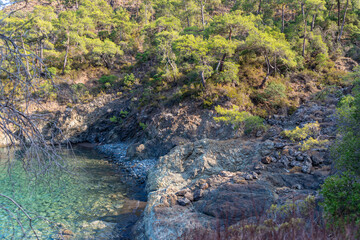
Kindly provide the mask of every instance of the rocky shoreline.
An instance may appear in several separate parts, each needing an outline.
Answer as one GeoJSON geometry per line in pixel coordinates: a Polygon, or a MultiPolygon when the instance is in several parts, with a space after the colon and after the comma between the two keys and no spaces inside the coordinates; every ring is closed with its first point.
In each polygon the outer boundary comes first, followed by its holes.
{"type": "Polygon", "coordinates": [[[112,144],[97,145],[95,149],[99,152],[109,157],[110,161],[118,165],[129,174],[129,176],[136,180],[140,184],[145,183],[148,174],[154,167],[157,161],[157,158],[145,159],[140,159],[130,160],[130,158],[126,156],[127,151],[130,144],[122,143],[116,143],[112,144]]]}
{"type": "Polygon", "coordinates": [[[273,204],[282,205],[289,201],[305,201],[309,195],[319,199],[317,191],[324,180],[331,172],[331,161],[328,148],[312,149],[306,152],[301,152],[296,144],[281,136],[282,130],[304,125],[310,122],[319,121],[321,128],[321,136],[331,141],[335,138],[336,128],[335,104],[337,99],[333,98],[323,103],[310,102],[297,109],[295,113],[290,116],[275,116],[267,121],[271,128],[259,138],[241,138],[225,140],[217,140],[205,139],[178,146],[173,149],[166,155],[161,157],[153,170],[149,173],[146,185],[148,196],[148,202],[142,221],[136,225],[135,231],[144,233],[138,235],[137,239],[175,239],[182,238],[187,233],[201,229],[214,230],[219,221],[224,221],[230,217],[231,221],[226,220],[228,226],[236,225],[239,221],[248,220],[259,214],[267,211],[273,204]]]}
{"type": "MultiPolygon", "coordinates": [[[[216,113],[210,110],[194,111],[185,106],[178,106],[162,112],[154,112],[150,109],[145,112],[130,114],[122,124],[109,124],[109,118],[128,105],[127,101],[113,100],[109,103],[101,102],[98,110],[88,115],[90,104],[79,109],[68,109],[58,120],[58,126],[68,131],[62,136],[74,143],[82,142],[100,143],[95,149],[107,156],[129,175],[129,181],[135,181],[139,184],[145,184],[148,197],[148,202],[142,218],[133,228],[133,233],[136,239],[177,239],[189,232],[216,226],[218,222],[231,216],[230,226],[235,226],[241,221],[250,219],[260,212],[267,211],[273,204],[278,205],[285,204],[287,200],[302,201],[311,195],[318,199],[317,191],[324,180],[332,171],[330,154],[327,148],[312,149],[302,153],[297,144],[282,136],[281,131],[317,121],[321,129],[320,138],[329,140],[328,146],[332,144],[336,136],[336,105],[339,99],[335,94],[331,94],[321,101],[309,101],[301,106],[291,115],[274,115],[265,121],[269,126],[268,131],[257,133],[253,136],[245,137],[233,130],[231,126],[216,123],[213,119],[216,113]],[[147,129],[140,129],[136,122],[146,122],[147,129]],[[115,143],[132,140],[126,143],[115,143]]],[[[49,134],[54,132],[49,125],[43,125],[43,131],[49,134]]]]}
{"type": "Polygon", "coordinates": [[[336,132],[336,103],[338,99],[333,97],[322,103],[316,102],[310,102],[300,107],[290,116],[274,116],[266,121],[271,126],[266,132],[257,137],[241,137],[224,140],[204,139],[176,146],[167,154],[158,159],[132,160],[127,156],[130,144],[108,144],[97,147],[97,150],[110,156],[118,163],[133,172],[135,179],[145,182],[148,195],[148,202],[142,218],[133,228],[133,233],[137,239],[176,239],[181,238],[189,232],[212,228],[218,225],[219,220],[232,219],[227,224],[232,227],[244,220],[248,221],[258,214],[266,212],[272,205],[285,205],[289,200],[298,201],[305,201],[309,195],[319,198],[317,191],[324,180],[332,171],[330,154],[327,148],[312,149],[305,152],[299,151],[299,146],[281,135],[281,131],[317,121],[320,125],[322,138],[330,140],[329,146],[335,138],[336,132]]]}

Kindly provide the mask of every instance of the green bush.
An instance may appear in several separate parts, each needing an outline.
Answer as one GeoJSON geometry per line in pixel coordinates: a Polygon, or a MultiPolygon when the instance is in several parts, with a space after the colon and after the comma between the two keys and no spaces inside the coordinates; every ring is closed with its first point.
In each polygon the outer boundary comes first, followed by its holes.
{"type": "Polygon", "coordinates": [[[120,111],[120,115],[122,118],[126,118],[129,113],[128,111],[124,111],[122,110],[120,111]]]}
{"type": "Polygon", "coordinates": [[[321,193],[324,197],[323,206],[328,218],[329,219],[336,224],[341,225],[343,224],[356,222],[356,226],[360,224],[360,181],[359,177],[350,172],[345,172],[341,175],[335,175],[327,178],[322,186],[321,193]]]}
{"type": "Polygon", "coordinates": [[[56,76],[57,74],[57,68],[53,67],[49,67],[47,70],[51,73],[52,76],[56,76]]]}
{"type": "Polygon", "coordinates": [[[41,83],[39,89],[38,94],[40,97],[49,99],[51,101],[55,101],[57,98],[57,93],[55,88],[54,87],[53,83],[50,81],[43,81],[45,82],[41,83]]]}
{"type": "Polygon", "coordinates": [[[112,87],[117,80],[118,80],[118,77],[113,75],[105,75],[101,77],[98,81],[98,83],[102,86],[100,87],[107,89],[105,88],[109,88],[112,87]]]}
{"type": "Polygon", "coordinates": [[[341,226],[347,223],[355,223],[358,227],[360,223],[360,136],[360,68],[357,72],[349,74],[355,81],[353,91],[353,95],[344,96],[341,100],[337,109],[338,119],[338,139],[332,150],[334,161],[340,174],[327,178],[322,186],[321,193],[324,198],[323,206],[327,217],[335,223],[341,226]]]}
{"type": "Polygon", "coordinates": [[[292,142],[304,140],[310,136],[314,136],[320,133],[320,124],[317,122],[314,123],[309,123],[304,125],[304,127],[300,128],[297,126],[295,129],[291,130],[284,130],[281,134],[284,136],[289,138],[292,142]]]}
{"type": "Polygon", "coordinates": [[[115,123],[121,123],[122,122],[121,118],[115,117],[117,116],[112,116],[111,118],[110,116],[110,120],[109,118],[110,122],[115,123]]]}
{"type": "Polygon", "coordinates": [[[124,76],[123,80],[123,84],[128,87],[132,86],[135,82],[135,80],[136,80],[134,75],[131,73],[132,74],[128,74],[124,76]]]}
{"type": "Polygon", "coordinates": [[[282,106],[286,97],[286,87],[285,85],[281,83],[271,82],[264,90],[262,96],[265,100],[266,101],[270,103],[270,105],[275,106],[282,106]]]}
{"type": "Polygon", "coordinates": [[[349,95],[342,98],[337,109],[338,121],[338,128],[341,138],[337,141],[332,150],[333,154],[336,159],[336,164],[339,169],[344,170],[349,170],[360,176],[360,111],[360,85],[358,82],[354,90],[354,96],[349,95]]]}
{"type": "Polygon", "coordinates": [[[301,147],[300,148],[301,151],[306,151],[312,149],[316,147],[317,148],[323,148],[325,146],[330,142],[326,139],[324,140],[315,139],[311,137],[301,143],[300,144],[301,147]]]}
{"type": "Polygon", "coordinates": [[[234,129],[238,129],[241,127],[245,128],[244,129],[244,134],[249,134],[255,131],[262,130],[266,130],[266,126],[264,125],[264,121],[261,117],[255,116],[245,111],[239,112],[238,110],[238,106],[233,106],[233,109],[225,109],[220,106],[216,106],[215,109],[217,113],[221,115],[220,117],[214,117],[215,122],[223,122],[228,124],[232,124],[234,127],[234,129]]]}
{"type": "Polygon", "coordinates": [[[147,126],[145,123],[140,122],[139,125],[142,129],[144,132],[146,130],[147,126]]]}

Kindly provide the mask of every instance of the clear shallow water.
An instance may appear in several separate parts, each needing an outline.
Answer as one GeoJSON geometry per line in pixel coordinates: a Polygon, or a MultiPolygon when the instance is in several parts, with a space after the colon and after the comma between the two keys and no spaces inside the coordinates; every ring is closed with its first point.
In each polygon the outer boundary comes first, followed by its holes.
{"type": "MultiPolygon", "coordinates": [[[[7,160],[3,149],[0,155],[0,193],[7,195],[15,200],[28,211],[33,219],[33,227],[40,239],[58,239],[61,232],[64,239],[123,239],[130,238],[128,229],[138,218],[144,206],[145,195],[141,186],[132,183],[132,179],[127,177],[125,173],[119,170],[117,166],[109,163],[93,150],[89,148],[75,148],[73,152],[67,151],[62,153],[70,164],[71,174],[57,172],[44,178],[44,180],[31,183],[20,166],[13,167],[11,178],[7,172],[5,161],[7,160]]],[[[27,233],[25,238],[34,240],[35,234],[30,231],[29,222],[24,215],[9,201],[0,197],[0,239],[24,239],[20,224],[14,220],[15,216],[20,219],[24,229],[27,233]],[[10,217],[7,209],[16,215],[10,217]]]]}

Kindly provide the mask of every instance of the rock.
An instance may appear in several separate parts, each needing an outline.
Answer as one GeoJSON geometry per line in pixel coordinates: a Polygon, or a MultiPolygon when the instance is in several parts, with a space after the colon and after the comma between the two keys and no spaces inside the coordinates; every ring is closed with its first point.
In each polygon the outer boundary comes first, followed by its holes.
{"type": "Polygon", "coordinates": [[[194,199],[193,193],[192,192],[188,192],[183,196],[186,198],[191,201],[195,200],[194,199]]]}
{"type": "Polygon", "coordinates": [[[297,161],[293,160],[294,161],[291,161],[289,165],[292,167],[301,166],[301,163],[297,161]]]}
{"type": "Polygon", "coordinates": [[[190,200],[184,197],[184,198],[179,199],[178,198],[177,203],[182,206],[186,206],[186,205],[190,204],[190,200]]]}
{"type": "Polygon", "coordinates": [[[234,173],[227,171],[221,171],[220,174],[220,176],[225,177],[231,177],[235,174],[234,173]]]}
{"type": "Polygon", "coordinates": [[[247,174],[243,177],[247,180],[253,180],[253,175],[249,174],[247,174]]]}
{"type": "Polygon", "coordinates": [[[280,142],[277,143],[273,146],[277,149],[281,149],[285,147],[286,145],[284,143],[280,142]]]}
{"type": "Polygon", "coordinates": [[[292,186],[292,190],[293,189],[301,190],[303,188],[300,184],[296,184],[292,186]]]}
{"type": "Polygon", "coordinates": [[[204,193],[205,192],[201,189],[197,189],[197,191],[196,189],[193,195],[194,202],[195,201],[197,201],[203,197],[204,193]]]}
{"type": "Polygon", "coordinates": [[[299,154],[299,155],[296,156],[296,160],[299,161],[304,161],[304,157],[303,156],[299,154]]]}
{"type": "Polygon", "coordinates": [[[295,150],[291,148],[290,150],[289,148],[289,155],[292,157],[296,157],[296,151],[295,150]]]}
{"type": "Polygon", "coordinates": [[[165,205],[163,206],[167,206],[170,207],[175,205],[177,201],[177,196],[173,194],[170,193],[170,194],[165,195],[161,197],[161,202],[165,205]]]}
{"type": "Polygon", "coordinates": [[[66,229],[64,230],[63,230],[61,234],[63,235],[67,235],[72,236],[75,234],[71,231],[72,230],[66,229]]]}
{"type": "Polygon", "coordinates": [[[225,184],[213,190],[211,194],[206,195],[201,201],[195,202],[194,206],[196,210],[207,215],[213,216],[219,219],[227,219],[230,221],[228,224],[250,217],[262,212],[270,207],[274,200],[274,196],[271,190],[267,188],[267,184],[264,182],[245,185],[239,184],[225,184]]]}
{"type": "Polygon", "coordinates": [[[266,168],[264,166],[260,164],[256,164],[254,167],[254,170],[258,171],[263,170],[266,168]]]}
{"type": "Polygon", "coordinates": [[[185,189],[183,189],[175,193],[177,196],[186,196],[184,195],[190,191],[191,190],[187,188],[185,189]]]}
{"type": "Polygon", "coordinates": [[[304,164],[302,167],[302,172],[305,173],[310,173],[311,171],[311,165],[309,164],[304,164]]]}
{"type": "Polygon", "coordinates": [[[207,183],[203,183],[200,187],[200,189],[205,190],[208,188],[209,188],[209,184],[207,183]]]}
{"type": "Polygon", "coordinates": [[[272,161],[272,157],[270,156],[265,156],[267,157],[263,157],[261,160],[262,163],[266,164],[270,164],[272,161]]]}
{"type": "Polygon", "coordinates": [[[312,163],[314,166],[318,166],[324,162],[324,160],[320,153],[316,151],[312,151],[314,152],[311,152],[311,157],[312,163]]]}
{"type": "Polygon", "coordinates": [[[288,158],[284,155],[282,156],[281,157],[279,161],[281,163],[286,167],[290,166],[289,165],[289,161],[288,158]]]}

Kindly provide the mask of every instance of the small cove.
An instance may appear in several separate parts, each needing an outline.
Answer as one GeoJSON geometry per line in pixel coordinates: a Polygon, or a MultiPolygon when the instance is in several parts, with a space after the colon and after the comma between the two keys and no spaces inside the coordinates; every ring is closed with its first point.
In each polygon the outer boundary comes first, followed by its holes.
{"type": "MultiPolygon", "coordinates": [[[[69,239],[131,239],[131,233],[130,228],[139,218],[146,203],[146,197],[143,186],[132,179],[120,167],[105,160],[105,157],[93,149],[77,146],[72,150],[63,150],[61,154],[69,165],[72,173],[58,172],[46,176],[40,181],[30,182],[20,164],[15,164],[9,177],[6,164],[7,158],[5,149],[1,149],[0,162],[0,192],[14,199],[26,209],[34,219],[33,226],[40,239],[57,239],[61,233],[69,239]]],[[[0,239],[16,239],[23,238],[21,227],[6,211],[0,209],[0,239]]],[[[27,233],[25,239],[34,239],[34,235],[30,230],[27,219],[13,206],[5,198],[0,198],[0,206],[4,206],[19,216],[27,233]]]]}

